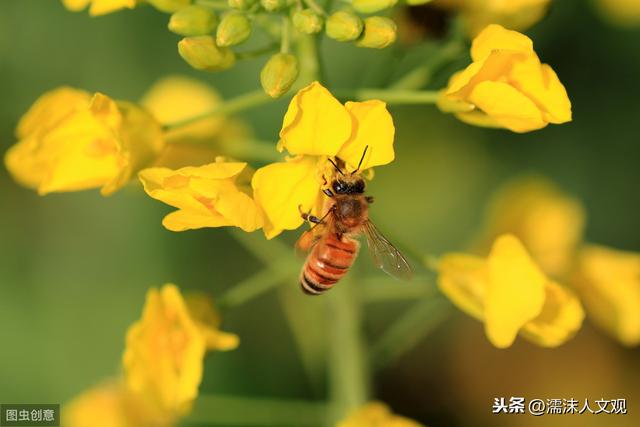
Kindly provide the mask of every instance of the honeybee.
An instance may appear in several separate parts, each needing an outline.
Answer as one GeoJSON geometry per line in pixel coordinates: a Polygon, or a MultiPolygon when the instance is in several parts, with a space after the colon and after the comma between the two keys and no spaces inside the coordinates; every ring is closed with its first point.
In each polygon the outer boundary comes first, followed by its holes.
{"type": "Polygon", "coordinates": [[[364,195],[365,189],[365,182],[358,172],[368,148],[366,146],[357,168],[352,173],[345,173],[340,166],[345,167],[344,162],[337,158],[337,163],[329,159],[338,174],[323,191],[329,198],[325,206],[326,212],[321,218],[301,211],[302,218],[314,224],[310,230],[304,232],[296,244],[298,250],[308,254],[300,275],[300,284],[303,292],[309,295],[320,295],[332,288],[341,278],[345,276],[356,259],[359,249],[359,242],[354,239],[364,232],[370,253],[376,266],[394,277],[407,280],[411,278],[411,269],[406,259],[377,229],[368,217],[369,206],[373,201],[373,197],[364,195]]]}

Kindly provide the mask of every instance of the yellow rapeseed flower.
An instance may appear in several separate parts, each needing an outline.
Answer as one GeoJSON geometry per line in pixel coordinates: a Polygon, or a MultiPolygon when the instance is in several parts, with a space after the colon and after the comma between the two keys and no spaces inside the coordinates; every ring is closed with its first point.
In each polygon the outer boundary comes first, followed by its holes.
{"type": "Polygon", "coordinates": [[[625,26],[635,26],[640,25],[640,1],[636,0],[594,0],[597,6],[603,15],[614,24],[625,26]]]}
{"type": "Polygon", "coordinates": [[[422,427],[422,424],[401,416],[393,414],[387,405],[380,402],[371,402],[359,408],[355,411],[346,419],[338,423],[335,427],[422,427]]]}
{"type": "Polygon", "coordinates": [[[480,253],[485,253],[498,235],[509,233],[519,238],[545,273],[554,277],[565,277],[570,270],[578,247],[582,242],[586,214],[580,201],[566,194],[552,182],[543,177],[530,175],[517,178],[509,182],[496,192],[489,203],[483,229],[474,246],[480,253]]]}
{"type": "Polygon", "coordinates": [[[321,84],[315,82],[300,90],[293,98],[283,119],[278,150],[285,150],[293,156],[284,162],[270,164],[257,170],[253,177],[254,198],[263,211],[265,218],[263,228],[267,238],[273,238],[284,230],[295,229],[303,223],[298,207],[320,214],[325,196],[321,191],[324,176],[329,178],[332,171],[327,168],[327,157],[338,157],[346,163],[348,171],[355,170],[367,145],[368,149],[360,170],[390,163],[394,158],[393,142],[395,131],[392,118],[383,101],[347,102],[344,106],[321,84]]]}
{"type": "Polygon", "coordinates": [[[97,16],[106,14],[125,9],[133,9],[139,0],[62,0],[63,5],[70,11],[77,12],[84,10],[88,6],[90,6],[89,13],[92,16],[97,16]]]}
{"type": "Polygon", "coordinates": [[[139,395],[130,391],[121,379],[104,382],[80,394],[62,408],[61,421],[63,427],[168,427],[174,424],[175,419],[162,411],[158,411],[139,395]]]}
{"type": "Polygon", "coordinates": [[[167,215],[163,220],[163,226],[172,231],[180,231],[208,227],[236,226],[247,232],[254,231],[262,226],[262,214],[249,194],[247,171],[247,164],[239,162],[228,162],[219,157],[216,162],[197,167],[186,167],[175,170],[167,168],[151,168],[141,171],[139,175],[145,190],[149,196],[179,209],[167,215]]]}
{"type": "Polygon", "coordinates": [[[587,245],[579,252],[577,272],[574,284],[585,305],[589,318],[606,331],[625,345],[632,346],[640,344],[640,253],[627,252],[596,245],[587,245]]]}
{"type": "Polygon", "coordinates": [[[141,319],[130,327],[127,334],[126,347],[123,357],[124,374],[128,388],[167,413],[169,417],[176,417],[188,413],[194,400],[197,396],[203,372],[203,360],[207,350],[231,350],[238,346],[238,336],[222,332],[218,329],[220,320],[214,311],[211,304],[198,297],[190,301],[184,299],[176,286],[170,284],[158,289],[149,290],[141,319]]]}
{"type": "Polygon", "coordinates": [[[445,254],[438,263],[439,276],[438,284],[442,292],[460,309],[484,323],[487,336],[490,342],[498,348],[505,348],[511,346],[518,333],[538,345],[548,347],[558,346],[566,341],[580,328],[585,313],[577,297],[568,289],[547,278],[531,258],[520,241],[512,235],[504,235],[497,238],[487,258],[464,254],[445,254]]]}
{"type": "Polygon", "coordinates": [[[438,105],[442,111],[454,113],[461,120],[473,125],[504,128],[521,133],[543,128],[550,123],[560,124],[572,121],[571,104],[566,91],[553,69],[548,64],[542,64],[533,48],[533,43],[528,37],[515,31],[510,31],[499,25],[488,25],[473,41],[471,50],[472,64],[462,71],[456,73],[450,78],[448,86],[442,93],[438,105]]]}
{"type": "Polygon", "coordinates": [[[6,167],[15,179],[23,185],[35,189],[42,195],[54,192],[75,191],[100,187],[103,195],[111,194],[128,183],[133,175],[156,160],[164,145],[160,124],[147,112],[135,104],[113,100],[99,92],[94,95],[73,88],[62,87],[42,95],[21,119],[16,131],[19,142],[8,150],[5,157],[6,167]]]}

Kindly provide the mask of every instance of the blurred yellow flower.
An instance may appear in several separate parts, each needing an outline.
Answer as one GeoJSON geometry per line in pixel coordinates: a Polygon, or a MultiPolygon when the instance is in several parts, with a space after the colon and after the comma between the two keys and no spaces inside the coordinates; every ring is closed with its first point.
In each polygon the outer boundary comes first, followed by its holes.
{"type": "Polygon", "coordinates": [[[54,192],[75,191],[100,187],[103,195],[111,194],[128,183],[133,175],[156,160],[164,145],[161,129],[157,121],[139,106],[127,102],[115,101],[99,92],[92,96],[86,92],[66,87],[62,87],[42,95],[21,119],[16,131],[19,142],[8,150],[5,157],[6,167],[15,179],[25,186],[36,189],[42,195],[54,192]]]}
{"type": "Polygon", "coordinates": [[[262,226],[263,221],[260,211],[248,193],[247,163],[227,162],[220,158],[216,162],[198,167],[186,167],[176,170],[165,168],[151,168],[141,171],[139,175],[145,190],[149,196],[179,209],[163,218],[163,226],[172,231],[180,231],[208,227],[236,226],[247,232],[254,231],[262,226]]]}
{"type": "Polygon", "coordinates": [[[566,341],[580,328],[585,314],[578,299],[570,290],[548,279],[531,258],[522,244],[516,237],[506,234],[497,238],[487,258],[464,254],[445,254],[438,263],[439,278],[438,283],[441,290],[455,305],[468,314],[485,323],[485,331],[490,342],[498,348],[505,348],[511,346],[518,333],[538,345],[548,347],[558,346],[566,341]]]}
{"type": "Polygon", "coordinates": [[[257,170],[252,181],[255,199],[263,211],[265,216],[264,231],[268,239],[273,238],[284,230],[295,229],[303,223],[297,206],[318,213],[321,208],[324,197],[320,190],[323,183],[323,176],[327,176],[327,157],[337,157],[346,163],[348,172],[355,170],[367,145],[368,149],[360,170],[390,163],[394,158],[393,142],[395,131],[392,118],[383,101],[347,102],[344,106],[321,84],[315,82],[297,92],[291,101],[283,120],[278,149],[282,152],[285,148],[293,157],[284,162],[274,163],[257,170]]]}
{"type": "Polygon", "coordinates": [[[460,0],[459,9],[465,24],[471,36],[474,36],[481,32],[487,25],[494,24],[498,24],[512,30],[523,31],[527,29],[542,19],[546,14],[552,0],[460,0]]]}
{"type": "Polygon", "coordinates": [[[187,166],[199,166],[210,163],[219,155],[223,155],[239,146],[241,142],[251,138],[250,127],[238,119],[220,114],[216,115],[209,114],[223,102],[220,94],[209,85],[185,76],[176,75],[163,78],[154,84],[142,98],[141,103],[162,125],[170,125],[202,115],[202,119],[177,127],[165,129],[165,139],[167,143],[160,157],[155,161],[155,166],[161,166],[175,169],[187,166]]]}
{"type": "Polygon", "coordinates": [[[203,371],[203,359],[207,350],[231,350],[238,346],[238,336],[219,331],[219,320],[210,303],[198,302],[198,297],[190,303],[185,301],[176,285],[167,284],[160,289],[149,289],[141,319],[130,327],[127,334],[125,351],[123,357],[124,372],[127,385],[131,391],[138,394],[171,416],[180,416],[188,413],[197,394],[203,371]]]}
{"type": "Polygon", "coordinates": [[[587,245],[579,252],[577,272],[574,284],[585,305],[589,318],[611,335],[627,346],[634,346],[640,344],[640,253],[627,252],[596,245],[587,245]]]}
{"type": "Polygon", "coordinates": [[[124,9],[132,9],[135,7],[138,0],[62,0],[63,5],[69,10],[75,12],[81,11],[90,5],[89,12],[90,16],[97,16],[106,14],[124,9]]]}
{"type": "Polygon", "coordinates": [[[157,411],[138,395],[128,390],[122,380],[111,380],[98,385],[84,392],[62,407],[61,423],[62,427],[167,427],[174,424],[175,419],[162,412],[157,411]]]}
{"type": "Polygon", "coordinates": [[[387,405],[379,402],[371,402],[354,411],[347,419],[338,423],[335,427],[421,427],[422,424],[401,416],[393,414],[387,405]]]}
{"type": "Polygon", "coordinates": [[[595,0],[597,6],[604,16],[613,23],[624,26],[635,26],[640,25],[640,1],[636,0],[595,0]]]}
{"type": "Polygon", "coordinates": [[[576,251],[582,240],[586,214],[580,201],[562,192],[554,183],[543,177],[530,175],[517,178],[509,182],[496,192],[490,201],[486,214],[484,227],[474,246],[479,253],[486,253],[494,239],[502,234],[511,233],[519,238],[545,273],[554,277],[565,277],[572,267],[576,251]]]}
{"type": "MultiPolygon", "coordinates": [[[[221,104],[222,98],[212,87],[198,80],[178,75],[172,75],[159,80],[147,91],[140,102],[161,124],[168,125],[209,113],[221,104]]],[[[226,119],[225,115],[211,115],[195,122],[166,131],[165,136],[166,140],[171,143],[200,142],[212,138],[219,133],[226,119]]]]}
{"type": "Polygon", "coordinates": [[[498,25],[489,25],[473,41],[471,50],[472,64],[462,71],[455,73],[449,81],[448,87],[442,92],[438,105],[442,111],[454,113],[462,121],[479,126],[505,128],[515,132],[527,132],[543,128],[550,123],[560,124],[571,121],[572,116],[570,100],[564,87],[551,67],[546,64],[542,64],[534,50],[532,41],[524,35],[515,31],[510,31],[498,25]]]}

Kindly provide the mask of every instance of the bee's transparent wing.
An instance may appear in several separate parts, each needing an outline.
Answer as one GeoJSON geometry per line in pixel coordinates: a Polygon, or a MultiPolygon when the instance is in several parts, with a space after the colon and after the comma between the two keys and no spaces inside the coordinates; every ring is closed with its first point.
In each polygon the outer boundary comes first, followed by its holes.
{"type": "Polygon", "coordinates": [[[408,262],[398,249],[385,238],[377,229],[371,221],[366,221],[363,226],[363,230],[366,237],[371,256],[375,265],[393,277],[403,280],[410,280],[412,276],[412,271],[408,262]]]}

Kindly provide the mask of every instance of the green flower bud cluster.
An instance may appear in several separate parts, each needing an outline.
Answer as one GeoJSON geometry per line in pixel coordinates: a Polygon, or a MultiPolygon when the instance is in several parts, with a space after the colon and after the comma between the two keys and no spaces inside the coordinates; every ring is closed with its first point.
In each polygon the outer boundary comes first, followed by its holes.
{"type": "Polygon", "coordinates": [[[363,19],[356,14],[348,11],[339,11],[330,15],[325,23],[327,36],[338,41],[343,42],[355,41],[356,46],[360,47],[382,49],[394,43],[396,39],[397,27],[393,20],[386,17],[376,16],[367,17],[363,19]]]}
{"type": "Polygon", "coordinates": [[[358,14],[371,14],[395,5],[398,0],[352,0],[349,9],[328,13],[313,0],[145,0],[159,10],[171,14],[168,25],[170,31],[182,37],[178,44],[178,53],[193,68],[206,71],[219,71],[228,69],[234,66],[238,58],[245,59],[263,55],[271,55],[261,70],[260,82],[266,94],[274,98],[284,95],[294,85],[299,73],[299,60],[290,50],[290,45],[300,38],[325,32],[326,36],[341,42],[354,42],[355,46],[381,49],[393,43],[396,38],[396,24],[388,18],[379,16],[362,17],[358,14]],[[273,39],[271,44],[256,49],[237,52],[235,47],[247,41],[251,36],[255,24],[273,39]],[[280,53],[273,53],[280,44],[280,53]]]}

